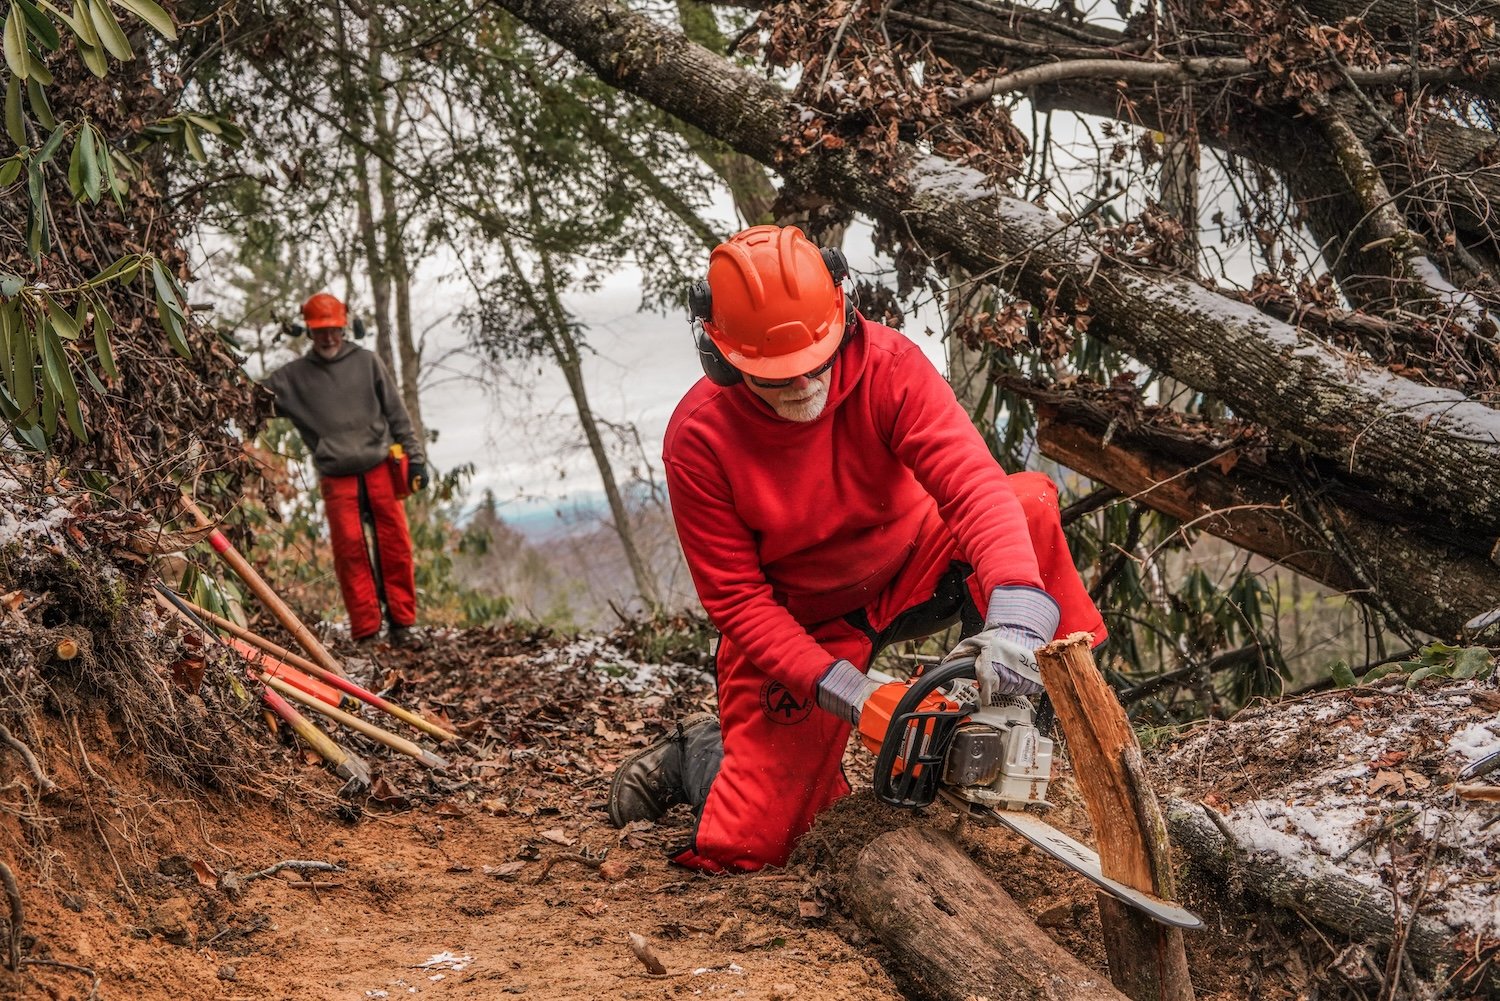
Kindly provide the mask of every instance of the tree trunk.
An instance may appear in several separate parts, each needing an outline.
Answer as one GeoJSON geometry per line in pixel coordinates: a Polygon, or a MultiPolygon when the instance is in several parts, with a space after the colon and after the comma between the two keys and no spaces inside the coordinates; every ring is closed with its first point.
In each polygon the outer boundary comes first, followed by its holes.
{"type": "Polygon", "coordinates": [[[856,857],[841,894],[860,920],[872,929],[890,952],[896,975],[914,998],[953,1001],[988,998],[992,1001],[1127,1001],[1102,975],[1089,969],[1055,943],[946,835],[926,828],[910,827],[880,835],[856,857]]]}
{"type": "MultiPolygon", "coordinates": [[[[509,240],[501,236],[500,248],[512,272],[525,286],[529,305],[538,322],[545,325],[547,344],[569,387],[584,435],[600,476],[614,523],[613,528],[622,545],[638,593],[654,611],[661,606],[659,590],[636,542],[630,514],[616,480],[609,457],[588,399],[577,342],[570,331],[570,320],[563,306],[548,251],[540,243],[536,248],[543,276],[541,295],[525,280],[521,265],[509,240]]],[[[530,220],[533,232],[541,232],[541,215],[530,187],[534,180],[527,173],[523,162],[521,168],[529,196],[530,220]]]]}
{"type": "MultiPolygon", "coordinates": [[[[1500,530],[1500,414],[1453,391],[1424,387],[1312,339],[1296,328],[1186,280],[1119,265],[1094,255],[1068,227],[1033,205],[988,191],[978,173],[908,147],[904,165],[881,177],[846,149],[787,162],[790,180],[866,211],[928,249],[973,272],[998,271],[1035,303],[1055,293],[1061,303],[1076,303],[1091,317],[1091,333],[1224,403],[1373,488],[1429,507],[1432,519],[1492,541],[1500,530]]],[[[610,83],[637,94],[767,164],[781,162],[783,132],[798,112],[782,90],[608,0],[500,0],[502,6],[570,49],[610,83]]]]}
{"type": "Polygon", "coordinates": [[[1042,454],[1184,523],[1286,566],[1363,603],[1370,604],[1421,631],[1447,639],[1457,638],[1468,619],[1494,606],[1500,590],[1500,571],[1484,556],[1420,535],[1415,528],[1372,517],[1347,506],[1337,507],[1314,486],[1298,487],[1288,468],[1281,478],[1269,478],[1269,468],[1249,450],[1201,447],[1186,454],[1167,454],[1137,430],[1117,428],[1107,439],[1109,419],[1083,413],[1080,407],[1068,407],[1061,419],[1044,415],[1037,432],[1042,454]]]}
{"type": "MultiPolygon", "coordinates": [[[[394,379],[399,372],[395,362],[389,305],[390,301],[390,287],[377,237],[373,188],[368,163],[368,148],[361,123],[367,116],[367,110],[349,75],[350,58],[341,58],[339,62],[346,118],[355,134],[350,146],[354,164],[356,182],[355,193],[357,220],[371,293],[376,331],[376,353],[394,379]]],[[[333,7],[338,48],[346,57],[350,54],[342,0],[338,0],[333,7]]]]}
{"type": "Polygon", "coordinates": [[[417,440],[424,443],[427,439],[420,399],[421,358],[414,337],[411,310],[411,275],[399,216],[400,208],[392,165],[395,149],[393,117],[384,93],[386,82],[383,75],[380,14],[377,10],[367,21],[370,39],[369,66],[371,112],[377,148],[387,154],[378,159],[378,178],[381,208],[381,231],[383,239],[383,257],[394,292],[395,306],[395,341],[400,360],[399,380],[402,398],[410,417],[417,440]]]}

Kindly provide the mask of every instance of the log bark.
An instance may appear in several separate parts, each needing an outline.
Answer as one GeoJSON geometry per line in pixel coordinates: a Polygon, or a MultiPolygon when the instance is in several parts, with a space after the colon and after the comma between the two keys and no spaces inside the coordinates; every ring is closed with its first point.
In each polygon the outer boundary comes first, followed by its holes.
{"type": "Polygon", "coordinates": [[[899,979],[909,987],[911,996],[942,1001],[963,1001],[978,997],[1001,1001],[1126,1001],[1102,974],[1089,969],[1055,943],[946,835],[927,828],[911,827],[882,834],[857,856],[841,895],[862,922],[872,929],[889,951],[899,979]]]}
{"type": "Polygon", "coordinates": [[[1274,430],[1277,436],[1374,483],[1381,483],[1427,505],[1433,516],[1491,539],[1500,535],[1500,414],[1453,391],[1423,387],[1328,346],[1280,321],[1188,281],[1115,264],[1092,253],[1079,233],[1033,205],[991,192],[981,174],[909,148],[904,165],[881,177],[850,151],[829,151],[781,164],[783,133],[798,111],[780,88],[693,44],[680,35],[607,0],[497,0],[534,29],[566,46],[610,84],[624,88],[767,164],[779,164],[792,180],[877,217],[939,257],[976,273],[994,273],[1035,303],[1057,294],[1060,302],[1081,304],[1092,319],[1090,330],[1115,346],[1274,430]]]}
{"type": "MultiPolygon", "coordinates": [[[[1229,842],[1221,828],[1209,819],[1204,807],[1172,799],[1166,811],[1171,840],[1189,863],[1183,879],[1199,885],[1205,896],[1237,898],[1249,910],[1266,902],[1294,912],[1349,941],[1388,948],[1402,922],[1409,923],[1405,941],[1406,954],[1423,977],[1444,981],[1464,964],[1457,937],[1446,925],[1425,916],[1396,915],[1389,890],[1361,883],[1319,855],[1303,852],[1289,858],[1266,849],[1229,842]]],[[[1486,997],[1500,997],[1500,976],[1489,970],[1481,983],[1464,985],[1486,997]]]]}
{"type": "Polygon", "coordinates": [[[1043,418],[1038,427],[1038,443],[1042,454],[1179,521],[1281,564],[1361,602],[1378,607],[1414,628],[1445,639],[1457,638],[1468,620],[1492,607],[1500,590],[1500,570],[1482,554],[1423,534],[1418,528],[1307,497],[1301,505],[1295,499],[1300,491],[1285,483],[1253,474],[1256,461],[1231,448],[1193,456],[1163,454],[1137,433],[1096,426],[1072,407],[1063,420],[1043,418]],[[1319,511],[1323,531],[1304,509],[1309,504],[1319,511]]]}
{"type": "MultiPolygon", "coordinates": [[[[1098,669],[1089,650],[1090,634],[1080,633],[1052,643],[1037,652],[1043,679],[1065,736],[1074,771],[1090,817],[1104,874],[1129,886],[1168,899],[1176,896],[1165,823],[1151,786],[1144,779],[1139,744],[1124,711],[1098,669]]],[[[1098,904],[1113,984],[1134,1001],[1193,1001],[1182,930],[1161,924],[1101,893],[1098,904]]]]}

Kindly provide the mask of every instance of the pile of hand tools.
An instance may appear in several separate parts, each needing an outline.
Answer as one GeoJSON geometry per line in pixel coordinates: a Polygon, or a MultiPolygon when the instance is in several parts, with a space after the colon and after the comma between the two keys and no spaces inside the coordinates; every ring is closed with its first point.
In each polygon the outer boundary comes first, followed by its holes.
{"type": "Polygon", "coordinates": [[[163,584],[155,584],[157,603],[167,612],[205,634],[244,663],[248,678],[254,683],[265,706],[355,788],[369,787],[371,780],[368,764],[329,736],[298,709],[298,705],[434,769],[445,769],[449,763],[437,753],[362,718],[359,714],[367,705],[442,743],[458,742],[457,734],[356,684],[316,637],[187,495],[182,495],[182,509],[198,527],[212,529],[206,542],[307,652],[307,657],[294,653],[231,620],[191,602],[163,584]]]}

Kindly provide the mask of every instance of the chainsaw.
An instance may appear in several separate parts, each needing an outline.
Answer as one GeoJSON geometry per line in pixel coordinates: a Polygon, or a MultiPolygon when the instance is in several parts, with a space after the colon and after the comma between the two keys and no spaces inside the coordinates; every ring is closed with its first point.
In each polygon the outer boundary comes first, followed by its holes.
{"type": "Polygon", "coordinates": [[[862,740],[877,757],[873,792],[883,802],[911,810],[929,805],[940,795],[969,819],[1006,827],[1123,903],[1164,924],[1188,929],[1202,927],[1200,918],[1178,905],[1125,885],[1103,874],[1097,853],[1024,809],[1049,806],[1046,799],[1054,743],[1034,726],[1032,707],[1023,697],[1003,697],[1000,705],[978,707],[973,658],[966,656],[913,677],[901,697],[873,695],[861,711],[862,740]],[[871,738],[882,720],[888,720],[883,741],[871,738]]]}

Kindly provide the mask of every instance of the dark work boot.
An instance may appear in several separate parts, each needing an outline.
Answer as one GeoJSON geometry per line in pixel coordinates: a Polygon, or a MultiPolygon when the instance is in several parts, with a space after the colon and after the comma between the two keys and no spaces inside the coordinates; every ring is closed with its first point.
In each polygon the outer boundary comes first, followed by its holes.
{"type": "Polygon", "coordinates": [[[611,823],[618,828],[638,820],[656,821],[674,805],[687,802],[696,810],[701,808],[722,757],[722,746],[717,718],[712,713],[697,713],[684,718],[663,738],[626,758],[614,773],[609,790],[608,813],[611,823]]]}

